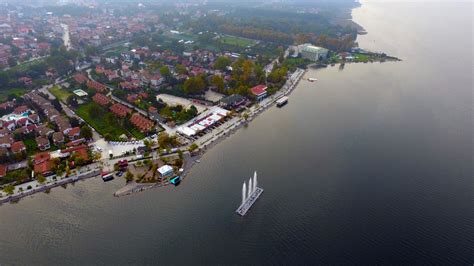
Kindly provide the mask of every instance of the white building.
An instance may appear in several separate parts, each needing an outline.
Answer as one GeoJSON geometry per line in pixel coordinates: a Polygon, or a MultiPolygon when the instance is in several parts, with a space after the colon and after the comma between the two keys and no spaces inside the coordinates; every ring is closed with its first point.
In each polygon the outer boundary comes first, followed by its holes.
{"type": "Polygon", "coordinates": [[[326,59],[328,54],[328,49],[308,44],[304,44],[299,47],[300,51],[301,54],[303,58],[308,59],[314,61],[318,61],[324,59],[326,59]]]}
{"type": "Polygon", "coordinates": [[[161,167],[156,171],[158,171],[161,177],[163,177],[173,174],[173,168],[169,165],[165,165],[161,167]]]}

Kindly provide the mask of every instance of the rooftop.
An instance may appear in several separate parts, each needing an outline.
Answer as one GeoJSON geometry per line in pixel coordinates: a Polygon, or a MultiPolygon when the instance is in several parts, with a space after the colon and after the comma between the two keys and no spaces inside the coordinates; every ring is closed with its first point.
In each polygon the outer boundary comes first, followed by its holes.
{"type": "Polygon", "coordinates": [[[74,94],[80,97],[83,97],[88,95],[88,93],[81,89],[77,89],[73,91],[74,94]]]}
{"type": "Polygon", "coordinates": [[[267,87],[266,85],[258,85],[252,88],[251,89],[252,94],[256,95],[257,96],[261,95],[265,93],[266,93],[267,87]]]}

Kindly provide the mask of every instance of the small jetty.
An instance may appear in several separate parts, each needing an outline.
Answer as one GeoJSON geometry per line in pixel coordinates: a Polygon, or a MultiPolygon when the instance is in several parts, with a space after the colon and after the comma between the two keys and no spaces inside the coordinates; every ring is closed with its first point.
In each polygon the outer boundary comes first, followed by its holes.
{"type": "Polygon", "coordinates": [[[245,216],[248,211],[253,205],[257,200],[263,192],[262,188],[257,187],[257,174],[255,170],[254,175],[254,176],[249,179],[248,188],[248,192],[246,188],[246,183],[244,182],[242,189],[242,202],[241,204],[235,212],[241,216],[245,216]]]}

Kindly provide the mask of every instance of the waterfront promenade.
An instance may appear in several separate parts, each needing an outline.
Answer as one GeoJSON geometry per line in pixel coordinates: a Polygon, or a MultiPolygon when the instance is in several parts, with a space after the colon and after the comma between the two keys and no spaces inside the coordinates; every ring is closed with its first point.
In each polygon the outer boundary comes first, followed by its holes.
{"type": "Polygon", "coordinates": [[[20,199],[34,194],[39,192],[43,192],[52,188],[75,182],[81,180],[101,175],[101,170],[98,165],[99,164],[95,163],[90,165],[82,167],[76,174],[68,177],[59,178],[55,175],[47,177],[45,182],[41,184],[36,180],[24,183],[20,185],[15,186],[15,189],[12,195],[7,195],[6,196],[4,192],[0,192],[0,204],[6,203],[11,201],[15,201],[20,199]]]}

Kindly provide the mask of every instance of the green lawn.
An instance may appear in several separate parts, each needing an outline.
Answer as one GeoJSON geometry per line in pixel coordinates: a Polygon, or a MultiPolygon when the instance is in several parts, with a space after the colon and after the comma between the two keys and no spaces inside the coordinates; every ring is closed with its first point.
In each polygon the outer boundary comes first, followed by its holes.
{"type": "Polygon", "coordinates": [[[118,118],[113,115],[112,113],[93,102],[91,102],[80,106],[75,112],[94,128],[103,136],[106,134],[110,134],[113,140],[119,140],[119,136],[128,133],[119,122],[118,118]],[[96,112],[95,110],[100,110],[102,114],[96,112]]]}
{"type": "Polygon", "coordinates": [[[73,94],[66,89],[59,86],[53,86],[53,87],[48,90],[55,96],[55,97],[64,102],[66,102],[67,98],[71,95],[73,94]]]}
{"type": "Polygon", "coordinates": [[[37,143],[36,143],[35,139],[27,139],[23,141],[27,149],[27,153],[28,155],[32,155],[36,153],[38,151],[37,147],[37,143]]]}
{"type": "Polygon", "coordinates": [[[145,138],[146,136],[136,128],[134,127],[130,129],[129,128],[129,132],[133,135],[132,136],[135,138],[140,140],[145,138]]]}
{"type": "Polygon", "coordinates": [[[237,46],[243,47],[252,46],[256,44],[256,41],[254,40],[249,39],[235,36],[225,35],[220,38],[221,43],[237,46]]]}

